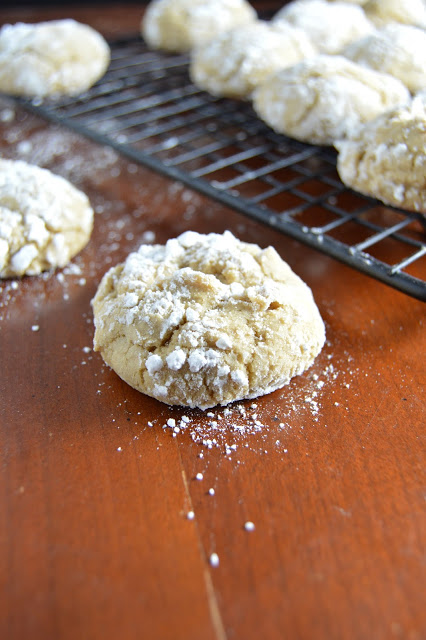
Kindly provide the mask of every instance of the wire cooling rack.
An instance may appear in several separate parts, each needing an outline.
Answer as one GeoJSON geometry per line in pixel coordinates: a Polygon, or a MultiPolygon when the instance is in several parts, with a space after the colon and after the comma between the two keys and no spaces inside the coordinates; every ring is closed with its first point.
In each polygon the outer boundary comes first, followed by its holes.
{"type": "Polygon", "coordinates": [[[426,300],[426,282],[419,278],[420,261],[426,262],[425,219],[419,214],[385,207],[375,200],[352,192],[341,183],[336,171],[336,155],[333,150],[304,144],[275,133],[256,116],[248,102],[217,98],[199,90],[191,83],[188,73],[188,57],[149,51],[138,36],[111,43],[112,57],[110,68],[102,80],[84,95],[53,102],[20,101],[27,107],[51,121],[60,123],[96,141],[110,146],[130,158],[233,208],[414,297],[426,300]]]}

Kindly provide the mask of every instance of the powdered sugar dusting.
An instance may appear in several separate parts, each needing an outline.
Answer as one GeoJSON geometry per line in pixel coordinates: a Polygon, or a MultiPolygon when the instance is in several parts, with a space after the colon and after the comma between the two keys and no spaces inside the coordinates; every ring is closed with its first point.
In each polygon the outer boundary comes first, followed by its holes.
{"type": "MultiPolygon", "coordinates": [[[[172,438],[190,439],[201,448],[200,458],[204,458],[205,452],[211,450],[218,450],[227,458],[235,463],[240,464],[242,450],[247,449],[258,454],[268,454],[264,443],[269,442],[274,431],[274,448],[283,454],[289,454],[289,444],[298,428],[302,433],[305,427],[320,429],[328,426],[322,419],[323,410],[332,405],[338,410],[345,410],[344,402],[333,400],[336,393],[340,399],[351,387],[352,378],[359,372],[352,364],[352,357],[348,353],[344,353],[344,362],[338,362],[330,351],[331,345],[329,341],[314,367],[295,383],[291,383],[277,393],[276,405],[277,409],[271,420],[271,407],[267,396],[255,402],[246,401],[233,403],[227,406],[213,409],[203,414],[195,410],[181,415],[181,410],[177,408],[170,408],[171,415],[163,421],[155,416],[146,424],[150,428],[160,428],[172,438]],[[303,425],[299,424],[303,416],[303,425]]],[[[194,479],[203,480],[203,473],[198,471],[194,479]]]]}

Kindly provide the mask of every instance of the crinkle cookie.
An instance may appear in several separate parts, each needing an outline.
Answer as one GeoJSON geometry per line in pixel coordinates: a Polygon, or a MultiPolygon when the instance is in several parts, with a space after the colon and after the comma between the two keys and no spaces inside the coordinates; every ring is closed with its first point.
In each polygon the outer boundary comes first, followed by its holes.
{"type": "Polygon", "coordinates": [[[336,143],[336,147],[339,151],[337,165],[339,175],[344,183],[355,190],[378,199],[386,204],[426,214],[426,103],[420,98],[415,98],[412,102],[383,114],[363,127],[350,139],[336,143]]]}
{"type": "Polygon", "coordinates": [[[43,271],[66,265],[87,243],[91,234],[93,223],[93,211],[85,194],[78,190],[66,180],[44,169],[19,161],[0,159],[0,277],[4,278],[38,274],[43,271]]]}
{"type": "Polygon", "coordinates": [[[4,25],[0,30],[0,90],[8,94],[30,97],[36,97],[67,95],[76,95],[88,89],[105,73],[110,61],[110,49],[101,35],[89,26],[68,19],[34,24],[19,23],[11,25],[4,25]]]}
{"type": "Polygon", "coordinates": [[[274,28],[263,22],[258,21],[235,28],[218,36],[205,45],[199,47],[192,52],[190,68],[190,74],[193,81],[197,86],[215,95],[233,97],[247,97],[268,75],[277,70],[291,65],[307,57],[315,55],[316,51],[306,34],[301,30],[288,24],[282,24],[281,28],[274,28]]]}
{"type": "Polygon", "coordinates": [[[325,338],[324,325],[309,288],[279,256],[272,247],[262,250],[258,245],[241,242],[230,233],[204,235],[189,231],[163,245],[142,245],[138,251],[130,254],[125,262],[109,270],[103,278],[92,302],[95,326],[94,347],[118,375],[134,388],[167,404],[197,407],[203,409],[269,393],[288,383],[292,377],[302,373],[311,365],[323,346],[325,338]]]}
{"type": "Polygon", "coordinates": [[[284,6],[273,18],[274,23],[284,20],[304,30],[320,52],[330,54],[337,54],[350,42],[360,38],[373,31],[374,27],[365,15],[361,7],[343,2],[334,2],[330,3],[325,0],[296,0],[284,6]]]}
{"type": "Polygon", "coordinates": [[[239,25],[245,24],[256,19],[257,15],[252,6],[245,0],[153,0],[148,6],[142,20],[141,27],[142,34],[149,47],[155,49],[162,49],[173,52],[186,52],[199,45],[207,42],[220,33],[239,25]]]}
{"type": "Polygon", "coordinates": [[[426,5],[424,0],[369,0],[364,6],[365,13],[371,21],[378,26],[382,26],[389,23],[393,22],[411,25],[426,29],[426,5]]]}
{"type": "Polygon", "coordinates": [[[400,80],[414,93],[426,86],[426,31],[412,26],[394,23],[386,26],[372,34],[349,45],[342,53],[345,57],[364,66],[392,75],[400,80]]]}
{"type": "Polygon", "coordinates": [[[253,104],[258,115],[270,126],[278,132],[311,144],[330,145],[336,140],[347,137],[361,124],[396,105],[407,101],[411,97],[406,87],[397,78],[365,68],[341,56],[329,56],[322,55],[306,60],[271,76],[254,91],[253,104]]]}

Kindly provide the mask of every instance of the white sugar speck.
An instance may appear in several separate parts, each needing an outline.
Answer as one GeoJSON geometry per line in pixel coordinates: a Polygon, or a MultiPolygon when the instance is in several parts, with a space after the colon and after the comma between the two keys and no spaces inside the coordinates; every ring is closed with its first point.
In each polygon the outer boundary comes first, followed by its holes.
{"type": "Polygon", "coordinates": [[[211,566],[214,567],[218,567],[219,565],[219,558],[218,554],[214,552],[214,553],[211,554],[209,560],[211,566]]]}
{"type": "Polygon", "coordinates": [[[31,329],[34,333],[35,332],[39,331],[40,328],[39,325],[35,325],[37,324],[33,325],[32,325],[31,329]]]}
{"type": "Polygon", "coordinates": [[[15,117],[15,113],[12,109],[6,108],[7,109],[3,109],[0,113],[0,121],[5,123],[9,123],[13,121],[15,117]]]}
{"type": "Polygon", "coordinates": [[[255,530],[255,526],[253,522],[249,521],[247,521],[244,525],[244,529],[247,531],[253,531],[255,530]]]}
{"type": "Polygon", "coordinates": [[[25,140],[18,143],[16,148],[17,148],[18,153],[26,155],[32,151],[32,145],[30,141],[25,140]]]}
{"type": "Polygon", "coordinates": [[[209,495],[215,495],[215,491],[214,488],[210,488],[208,491],[209,495]]]}
{"type": "Polygon", "coordinates": [[[186,516],[188,520],[193,520],[195,516],[195,515],[194,511],[189,511],[186,516]]]}
{"type": "Polygon", "coordinates": [[[199,472],[200,473],[197,473],[195,477],[197,481],[198,480],[203,480],[203,476],[204,478],[203,474],[199,472]]]}

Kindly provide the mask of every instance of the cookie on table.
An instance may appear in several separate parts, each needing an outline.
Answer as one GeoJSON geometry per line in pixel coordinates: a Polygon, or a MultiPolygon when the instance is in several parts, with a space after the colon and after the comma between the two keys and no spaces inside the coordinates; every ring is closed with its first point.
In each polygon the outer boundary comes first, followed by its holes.
{"type": "Polygon", "coordinates": [[[368,123],[349,139],[336,143],[338,154],[337,167],[341,180],[348,186],[359,192],[376,198],[389,205],[426,214],[426,101],[419,97],[407,104],[385,113],[368,123]]]}
{"type": "Polygon", "coordinates": [[[141,32],[148,46],[153,49],[161,49],[172,52],[186,52],[199,45],[207,42],[220,33],[236,26],[248,23],[258,18],[256,12],[246,0],[154,0],[148,5],[141,24],[141,32]]]}
{"type": "Polygon", "coordinates": [[[324,325],[309,288],[279,256],[272,247],[262,250],[258,245],[241,242],[230,233],[205,235],[189,231],[163,245],[142,245],[137,252],[131,253],[126,260],[106,273],[92,302],[95,326],[94,347],[113,370],[132,387],[167,404],[196,407],[203,409],[269,393],[288,383],[292,377],[301,374],[311,365],[323,346],[325,338],[324,325]]]}
{"type": "Polygon", "coordinates": [[[361,7],[353,4],[342,2],[328,2],[324,0],[296,0],[286,5],[276,13],[273,19],[273,24],[284,20],[304,30],[320,53],[337,54],[349,43],[360,38],[374,30],[374,26],[365,15],[361,7]]]}
{"type": "Polygon", "coordinates": [[[206,44],[197,48],[192,52],[190,66],[191,80],[198,86],[214,95],[246,98],[268,75],[277,70],[291,65],[307,57],[315,55],[316,51],[305,32],[289,24],[284,24],[276,29],[261,20],[236,28],[221,34],[206,44]]]}
{"type": "Polygon", "coordinates": [[[110,62],[110,48],[101,35],[89,26],[70,19],[30,24],[20,23],[4,25],[0,30],[0,91],[12,95],[31,97],[74,95],[84,92],[103,76],[110,62]]]}
{"type": "Polygon", "coordinates": [[[411,25],[426,29],[426,5],[424,0],[370,0],[364,5],[364,9],[369,19],[376,25],[380,27],[393,22],[411,25]]]}
{"type": "Polygon", "coordinates": [[[413,94],[426,86],[426,32],[419,28],[407,25],[392,23],[361,39],[350,44],[341,54],[362,65],[391,75],[402,81],[413,94]]]}
{"type": "Polygon", "coordinates": [[[89,241],[93,225],[93,211],[86,195],[77,189],[66,180],[44,169],[19,161],[0,159],[0,278],[7,278],[38,274],[43,271],[65,266],[89,241]]]}
{"type": "Polygon", "coordinates": [[[409,91],[400,81],[387,74],[383,74],[363,67],[343,57],[322,55],[309,59],[269,76],[265,82],[256,89],[253,95],[253,106],[258,115],[277,132],[311,144],[330,145],[336,140],[347,137],[361,124],[396,105],[405,102],[410,99],[409,91]]]}

